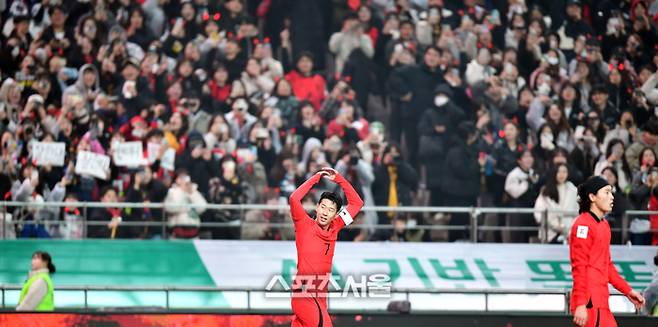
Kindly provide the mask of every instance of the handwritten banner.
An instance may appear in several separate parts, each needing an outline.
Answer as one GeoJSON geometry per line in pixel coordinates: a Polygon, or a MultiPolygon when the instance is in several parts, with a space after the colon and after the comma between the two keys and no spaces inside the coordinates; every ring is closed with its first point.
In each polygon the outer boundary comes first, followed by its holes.
{"type": "Polygon", "coordinates": [[[148,144],[147,142],[148,162],[149,164],[153,164],[156,160],[158,156],[162,146],[162,144],[149,142],[148,144]]]}
{"type": "Polygon", "coordinates": [[[165,169],[170,171],[174,171],[175,169],[175,159],[176,153],[174,149],[170,148],[165,151],[161,160],[161,167],[165,169]]]}
{"type": "Polygon", "coordinates": [[[66,150],[65,143],[61,142],[34,142],[32,146],[32,157],[38,166],[50,165],[60,167],[64,165],[65,157],[66,150]]]}
{"type": "Polygon", "coordinates": [[[87,151],[82,151],[78,153],[75,169],[75,173],[82,175],[89,175],[100,179],[107,180],[109,177],[110,163],[110,159],[107,155],[102,155],[87,151]]]}
{"type": "Polygon", "coordinates": [[[115,146],[113,154],[113,161],[116,166],[129,167],[136,167],[144,164],[143,155],[142,143],[138,141],[134,142],[127,142],[119,143],[115,146]]]}

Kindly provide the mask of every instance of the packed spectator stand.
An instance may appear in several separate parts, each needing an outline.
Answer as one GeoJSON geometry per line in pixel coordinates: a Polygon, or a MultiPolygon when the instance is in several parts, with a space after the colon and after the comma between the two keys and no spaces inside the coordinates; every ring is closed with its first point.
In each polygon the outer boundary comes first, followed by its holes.
{"type": "MultiPolygon", "coordinates": [[[[7,202],[100,202],[165,203],[165,208],[93,208],[84,219],[103,223],[82,228],[80,208],[7,207],[15,223],[9,230],[15,237],[96,238],[166,238],[291,239],[291,230],[266,225],[291,222],[286,211],[252,211],[243,216],[230,211],[184,208],[188,204],[283,204],[297,186],[320,168],[331,165],[347,177],[369,206],[491,207],[578,211],[575,185],[594,174],[604,176],[615,188],[615,210],[608,218],[613,228],[620,228],[625,210],[658,210],[658,48],[657,43],[658,1],[500,0],[366,0],[330,1],[288,0],[52,0],[36,1],[0,0],[2,30],[0,58],[0,131],[1,135],[0,192],[7,202]],[[259,226],[233,229],[199,227],[201,222],[233,222],[237,220],[263,223],[259,226]],[[123,223],[163,221],[168,225],[164,236],[159,228],[127,225],[123,223]]],[[[439,233],[406,227],[426,225],[469,225],[469,214],[410,214],[366,211],[358,218],[363,227],[342,232],[341,240],[456,241],[472,239],[465,229],[439,233]],[[392,225],[391,229],[374,229],[374,225],[392,225]]],[[[487,226],[546,227],[516,233],[493,229],[476,237],[485,242],[565,242],[574,214],[550,212],[546,218],[539,214],[489,214],[482,221],[487,226]]],[[[632,244],[658,244],[658,217],[642,215],[631,222],[632,244]]],[[[328,182],[319,184],[315,196],[336,186],[328,182]]],[[[613,232],[613,242],[622,242],[613,232]]]]}

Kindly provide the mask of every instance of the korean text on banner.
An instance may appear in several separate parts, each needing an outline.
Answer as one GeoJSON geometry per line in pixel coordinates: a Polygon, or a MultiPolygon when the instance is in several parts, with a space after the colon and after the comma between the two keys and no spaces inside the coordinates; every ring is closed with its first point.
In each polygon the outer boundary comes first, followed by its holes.
{"type": "Polygon", "coordinates": [[[100,179],[107,180],[109,176],[110,166],[110,159],[107,155],[102,155],[87,151],[80,151],[77,157],[75,169],[75,173],[82,175],[89,175],[100,179]]]}
{"type": "Polygon", "coordinates": [[[49,165],[53,166],[60,167],[64,165],[66,151],[66,147],[64,142],[34,142],[32,145],[32,157],[36,164],[36,165],[40,166],[49,165]]]}
{"type": "Polygon", "coordinates": [[[119,143],[114,147],[113,158],[114,163],[116,166],[127,167],[137,167],[144,164],[143,154],[142,143],[138,141],[134,142],[127,142],[119,143]]]}

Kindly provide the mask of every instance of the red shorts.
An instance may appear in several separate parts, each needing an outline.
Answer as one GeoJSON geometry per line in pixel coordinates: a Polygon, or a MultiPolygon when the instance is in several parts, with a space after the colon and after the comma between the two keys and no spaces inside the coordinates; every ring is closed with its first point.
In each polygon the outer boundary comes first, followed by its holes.
{"type": "Polygon", "coordinates": [[[290,327],[332,327],[331,319],[328,313],[325,299],[318,299],[307,294],[303,296],[298,296],[303,293],[293,293],[293,297],[291,301],[292,309],[295,316],[290,327]]]}

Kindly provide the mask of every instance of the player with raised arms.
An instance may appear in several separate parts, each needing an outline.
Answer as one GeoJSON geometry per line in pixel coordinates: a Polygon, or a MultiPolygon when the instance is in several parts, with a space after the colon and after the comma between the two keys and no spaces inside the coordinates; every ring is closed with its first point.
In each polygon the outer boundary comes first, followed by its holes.
{"type": "Polygon", "coordinates": [[[297,254],[297,274],[293,283],[291,304],[295,316],[292,323],[292,327],[327,327],[332,325],[327,308],[327,279],[331,277],[333,255],[338,234],[341,229],[353,222],[354,218],[363,206],[363,201],[349,182],[335,170],[330,168],[323,168],[305,182],[291,194],[289,200],[292,218],[294,222],[295,230],[297,254]],[[323,192],[317,205],[314,219],[308,216],[302,205],[302,200],[312,187],[320,181],[323,177],[336,183],[342,188],[348,202],[346,207],[341,209],[343,200],[335,193],[331,192],[323,192]]]}

